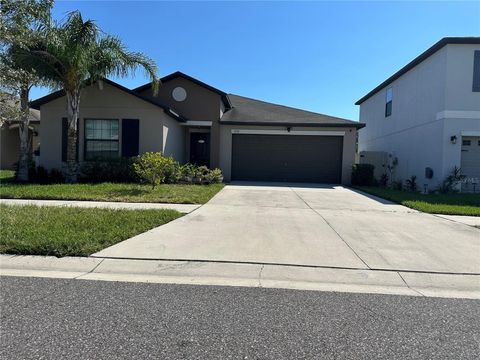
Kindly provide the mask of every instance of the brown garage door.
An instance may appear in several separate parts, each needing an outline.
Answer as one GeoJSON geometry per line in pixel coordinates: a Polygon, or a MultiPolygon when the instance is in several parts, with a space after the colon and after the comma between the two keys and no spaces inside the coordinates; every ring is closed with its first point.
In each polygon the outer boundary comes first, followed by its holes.
{"type": "Polygon", "coordinates": [[[233,134],[232,141],[232,180],[255,181],[309,182],[320,183],[341,183],[343,136],[285,135],[233,134]]]}

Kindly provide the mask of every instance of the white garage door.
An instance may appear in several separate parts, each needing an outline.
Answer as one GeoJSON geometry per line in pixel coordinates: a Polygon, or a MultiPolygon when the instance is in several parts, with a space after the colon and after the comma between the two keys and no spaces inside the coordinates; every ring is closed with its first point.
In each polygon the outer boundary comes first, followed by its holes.
{"type": "Polygon", "coordinates": [[[480,192],[480,137],[462,137],[461,160],[461,170],[462,174],[466,176],[466,181],[462,185],[462,191],[473,191],[480,192]]]}

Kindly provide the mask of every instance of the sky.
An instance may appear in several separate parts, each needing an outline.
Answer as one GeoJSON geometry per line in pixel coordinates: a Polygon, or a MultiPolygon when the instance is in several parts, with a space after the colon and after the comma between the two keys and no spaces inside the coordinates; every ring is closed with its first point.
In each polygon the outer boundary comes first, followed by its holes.
{"type": "MultiPolygon", "coordinates": [[[[226,92],[358,121],[359,108],[353,104],[361,97],[444,36],[480,36],[480,1],[424,2],[407,1],[397,2],[328,1],[305,2],[233,2],[225,1],[203,2],[123,1],[57,1],[52,12],[55,19],[63,20],[68,12],[79,9],[84,18],[94,19],[103,31],[120,37],[130,50],[143,52],[157,62],[160,77],[178,70],[226,92]]],[[[141,85],[149,81],[140,70],[128,78],[112,79],[129,88],[141,85]]],[[[50,89],[34,88],[31,92],[32,99],[48,94],[50,89]]]]}

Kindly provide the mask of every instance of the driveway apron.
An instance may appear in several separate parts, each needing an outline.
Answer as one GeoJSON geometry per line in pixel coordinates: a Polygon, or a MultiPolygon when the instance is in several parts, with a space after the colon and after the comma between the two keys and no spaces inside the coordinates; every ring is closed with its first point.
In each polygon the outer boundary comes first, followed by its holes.
{"type": "Polygon", "coordinates": [[[234,262],[329,267],[353,269],[374,269],[458,273],[480,273],[480,231],[475,228],[423,213],[339,186],[296,184],[239,184],[227,186],[205,205],[181,218],[96,253],[95,257],[234,262]]]}

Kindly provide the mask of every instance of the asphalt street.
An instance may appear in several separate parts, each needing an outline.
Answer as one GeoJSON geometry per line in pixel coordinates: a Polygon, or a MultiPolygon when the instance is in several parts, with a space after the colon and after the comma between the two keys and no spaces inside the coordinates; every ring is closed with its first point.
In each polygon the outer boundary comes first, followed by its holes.
{"type": "Polygon", "coordinates": [[[1,277],[0,282],[1,310],[0,359],[476,359],[480,358],[480,301],[468,300],[361,294],[232,287],[195,286],[31,278],[1,277]]]}

